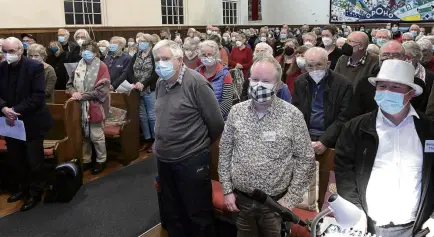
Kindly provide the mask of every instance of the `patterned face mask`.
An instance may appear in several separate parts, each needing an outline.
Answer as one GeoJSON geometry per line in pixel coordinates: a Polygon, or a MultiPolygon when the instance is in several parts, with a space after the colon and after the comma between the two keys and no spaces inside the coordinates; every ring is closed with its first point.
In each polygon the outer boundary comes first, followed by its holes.
{"type": "Polygon", "coordinates": [[[249,87],[249,94],[252,99],[256,102],[261,103],[271,100],[275,94],[274,86],[276,86],[274,84],[270,83],[256,82],[252,82],[251,80],[249,87]]]}

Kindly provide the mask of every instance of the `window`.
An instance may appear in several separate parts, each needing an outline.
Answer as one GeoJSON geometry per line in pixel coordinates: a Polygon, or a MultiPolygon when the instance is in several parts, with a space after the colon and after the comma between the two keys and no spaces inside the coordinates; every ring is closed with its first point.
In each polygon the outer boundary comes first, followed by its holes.
{"type": "Polygon", "coordinates": [[[161,0],[162,21],[162,24],[184,24],[184,8],[183,4],[184,0],[161,0]]]}
{"type": "Polygon", "coordinates": [[[98,25],[102,24],[101,7],[101,0],[64,0],[65,20],[66,25],[73,25],[94,24],[98,25]]]}
{"type": "Polygon", "coordinates": [[[238,2],[233,0],[223,0],[223,24],[228,25],[232,25],[237,24],[238,14],[238,2]]]}

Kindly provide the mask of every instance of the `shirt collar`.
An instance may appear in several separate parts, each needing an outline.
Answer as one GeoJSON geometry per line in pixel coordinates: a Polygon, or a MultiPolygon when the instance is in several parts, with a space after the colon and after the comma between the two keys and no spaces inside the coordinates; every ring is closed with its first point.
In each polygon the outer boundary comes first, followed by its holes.
{"type": "Polygon", "coordinates": [[[362,58],[358,59],[360,60],[356,62],[353,62],[352,57],[349,57],[348,59],[347,66],[357,67],[361,65],[364,65],[365,64],[368,53],[366,50],[365,53],[362,58]]]}
{"type": "MultiPolygon", "coordinates": [[[[400,125],[396,125],[393,123],[383,114],[381,109],[379,107],[378,110],[376,122],[377,127],[385,124],[392,127],[396,127],[400,125]]],[[[412,105],[410,105],[410,109],[407,115],[401,123],[401,124],[409,118],[413,116],[419,119],[420,118],[416,111],[415,110],[412,105]]]]}
{"type": "MultiPolygon", "coordinates": [[[[278,99],[276,95],[275,94],[271,104],[265,112],[265,113],[264,117],[268,115],[269,113],[271,116],[274,115],[276,108],[276,104],[278,99]]],[[[258,115],[258,113],[255,108],[254,105],[255,101],[254,103],[253,99],[249,99],[251,100],[249,107],[248,105],[248,109],[256,116],[258,115]]],[[[262,119],[263,117],[262,118],[259,119],[262,119]]]]}
{"type": "Polygon", "coordinates": [[[175,83],[174,84],[170,86],[168,82],[167,81],[163,81],[165,82],[166,90],[168,91],[174,87],[177,83],[180,84],[182,84],[184,74],[185,74],[186,69],[186,65],[184,63],[181,68],[181,70],[177,79],[175,83]]]}

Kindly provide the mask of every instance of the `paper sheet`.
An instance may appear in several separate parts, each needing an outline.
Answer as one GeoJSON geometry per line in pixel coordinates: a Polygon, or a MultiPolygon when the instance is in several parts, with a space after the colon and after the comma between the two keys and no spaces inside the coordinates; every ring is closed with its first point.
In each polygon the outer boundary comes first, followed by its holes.
{"type": "Polygon", "coordinates": [[[19,120],[15,120],[15,125],[13,126],[9,126],[6,122],[6,118],[4,117],[0,117],[0,136],[3,136],[13,138],[24,141],[26,141],[26,134],[24,125],[23,121],[19,120]]]}
{"type": "Polygon", "coordinates": [[[78,63],[64,63],[64,65],[69,77],[71,78],[72,77],[72,73],[74,72],[78,65],[78,63]]]}
{"type": "Polygon", "coordinates": [[[130,83],[126,80],[124,80],[118,87],[116,90],[116,92],[121,93],[129,93],[133,88],[133,84],[130,83]]]}

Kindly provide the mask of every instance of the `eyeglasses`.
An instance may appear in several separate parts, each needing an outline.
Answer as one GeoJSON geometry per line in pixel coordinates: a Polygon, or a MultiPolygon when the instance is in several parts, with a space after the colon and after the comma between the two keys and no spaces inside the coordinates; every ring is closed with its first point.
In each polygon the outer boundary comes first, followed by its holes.
{"type": "Polygon", "coordinates": [[[320,65],[306,65],[305,67],[306,71],[310,71],[321,70],[325,70],[327,67],[328,66],[320,65]]]}
{"type": "Polygon", "coordinates": [[[354,45],[358,44],[362,44],[362,42],[355,41],[351,40],[347,40],[347,43],[350,44],[354,44],[354,45]]]}
{"type": "Polygon", "coordinates": [[[380,56],[381,60],[394,59],[398,59],[402,58],[403,55],[400,53],[382,53],[380,56]]]}

